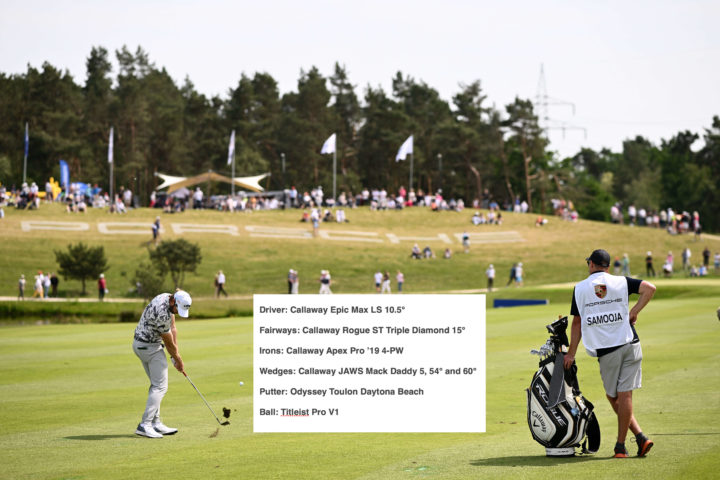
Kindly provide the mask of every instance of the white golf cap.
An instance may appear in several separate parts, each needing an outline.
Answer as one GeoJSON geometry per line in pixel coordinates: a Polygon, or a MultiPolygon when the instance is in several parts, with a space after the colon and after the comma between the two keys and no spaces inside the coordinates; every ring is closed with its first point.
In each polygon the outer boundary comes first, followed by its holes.
{"type": "Polygon", "coordinates": [[[174,294],[175,303],[176,303],[179,315],[184,318],[187,318],[189,314],[189,308],[191,307],[192,301],[191,297],[187,292],[180,290],[174,294]]]}

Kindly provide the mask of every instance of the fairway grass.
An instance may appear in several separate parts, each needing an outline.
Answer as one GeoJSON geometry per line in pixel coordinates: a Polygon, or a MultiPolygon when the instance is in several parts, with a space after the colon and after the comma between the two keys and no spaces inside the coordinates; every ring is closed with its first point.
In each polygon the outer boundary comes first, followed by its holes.
{"type": "MultiPolygon", "coordinates": [[[[634,394],[635,413],[643,429],[656,443],[648,458],[610,459],[616,433],[616,418],[604,397],[596,361],[582,352],[577,355],[581,390],[595,404],[602,431],[601,451],[594,456],[566,459],[545,458],[543,448],[532,440],[526,421],[525,391],[537,366],[537,359],[528,352],[546,342],[545,325],[567,310],[567,305],[487,310],[487,433],[470,434],[253,434],[252,429],[252,319],[248,317],[179,322],[179,342],[188,373],[218,415],[224,406],[231,409],[230,426],[220,427],[192,388],[174,369],[170,373],[170,389],[162,405],[165,424],[180,428],[179,434],[154,441],[132,434],[145,406],[147,379],[131,348],[134,323],[4,326],[0,330],[0,479],[144,479],[163,476],[179,479],[440,479],[513,478],[542,479],[575,478],[611,479],[624,478],[655,479],[717,478],[720,467],[720,349],[720,324],[714,314],[720,300],[714,298],[656,299],[639,315],[638,328],[644,351],[643,387],[634,394]]],[[[628,450],[634,455],[636,446],[628,442],[628,450]]],[[[448,409],[454,405],[436,405],[435,409],[448,409]]]]}

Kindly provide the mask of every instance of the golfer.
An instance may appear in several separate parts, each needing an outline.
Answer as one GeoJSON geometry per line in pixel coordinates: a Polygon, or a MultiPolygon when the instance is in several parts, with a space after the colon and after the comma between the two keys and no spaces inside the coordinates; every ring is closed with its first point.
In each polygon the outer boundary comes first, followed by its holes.
{"type": "Polygon", "coordinates": [[[569,350],[564,359],[565,369],[571,368],[581,337],[589,355],[598,358],[601,376],[607,397],[618,418],[618,431],[614,454],[615,458],[629,457],[625,444],[628,428],[634,433],[637,442],[639,458],[645,456],[653,445],[652,441],[644,435],[633,413],[632,391],[641,387],[641,370],[642,352],[635,326],[639,313],[653,297],[656,287],[649,282],[609,274],[610,256],[604,249],[594,250],[586,260],[588,267],[589,277],[575,285],[571,309],[573,317],[569,350]],[[640,294],[637,303],[629,310],[629,294],[640,294]]]}
{"type": "Polygon", "coordinates": [[[151,438],[161,438],[165,435],[175,434],[178,430],[164,425],[160,417],[160,404],[168,388],[168,364],[164,349],[166,347],[176,369],[184,374],[184,365],[177,346],[177,332],[175,322],[175,314],[179,314],[182,318],[187,318],[192,301],[190,296],[186,291],[179,290],[172,294],[165,293],[157,296],[147,305],[142,314],[134,335],[133,350],[140,360],[150,381],[150,385],[145,411],[135,433],[139,435],[151,438]]]}

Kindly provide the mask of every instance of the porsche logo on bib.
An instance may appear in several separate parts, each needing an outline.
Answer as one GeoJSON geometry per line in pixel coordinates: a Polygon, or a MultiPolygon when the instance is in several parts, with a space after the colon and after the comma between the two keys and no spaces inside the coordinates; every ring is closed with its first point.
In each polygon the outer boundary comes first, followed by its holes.
{"type": "Polygon", "coordinates": [[[603,299],[607,294],[607,286],[605,285],[595,285],[594,288],[595,293],[598,298],[603,299]]]}

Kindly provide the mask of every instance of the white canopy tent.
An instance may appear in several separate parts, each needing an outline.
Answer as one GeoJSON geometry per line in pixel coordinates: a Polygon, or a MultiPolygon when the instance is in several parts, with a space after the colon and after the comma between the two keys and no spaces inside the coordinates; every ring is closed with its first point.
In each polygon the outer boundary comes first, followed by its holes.
{"type": "Polygon", "coordinates": [[[184,187],[187,188],[195,185],[212,181],[219,181],[236,185],[242,188],[256,192],[262,192],[265,190],[258,183],[270,174],[264,174],[247,177],[236,177],[232,179],[228,177],[218,174],[212,171],[209,171],[205,173],[191,177],[186,177],[172,176],[160,173],[155,174],[162,179],[163,183],[156,188],[157,191],[168,187],[168,194],[184,187]]]}

